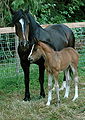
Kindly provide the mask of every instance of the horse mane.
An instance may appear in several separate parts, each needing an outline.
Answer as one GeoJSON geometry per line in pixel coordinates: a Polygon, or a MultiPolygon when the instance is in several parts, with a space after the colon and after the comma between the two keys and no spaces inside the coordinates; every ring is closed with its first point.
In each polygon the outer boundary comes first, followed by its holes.
{"type": "Polygon", "coordinates": [[[37,28],[39,30],[39,28],[42,28],[43,29],[42,27],[35,21],[34,17],[28,11],[25,11],[25,13],[27,16],[30,22],[30,24],[29,24],[29,29],[31,30],[29,32],[31,33],[29,34],[31,38],[30,39],[36,38],[36,36],[38,36],[39,35],[39,32],[36,35],[35,32],[37,28]],[[37,35],[38,34],[38,35],[37,35]]]}

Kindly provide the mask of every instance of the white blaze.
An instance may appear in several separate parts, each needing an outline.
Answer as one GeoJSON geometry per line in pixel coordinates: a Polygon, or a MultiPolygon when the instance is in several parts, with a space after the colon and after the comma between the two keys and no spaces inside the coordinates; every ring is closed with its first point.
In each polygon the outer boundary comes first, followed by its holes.
{"type": "Polygon", "coordinates": [[[25,40],[24,28],[24,19],[21,18],[19,21],[22,27],[23,37],[25,40]]]}

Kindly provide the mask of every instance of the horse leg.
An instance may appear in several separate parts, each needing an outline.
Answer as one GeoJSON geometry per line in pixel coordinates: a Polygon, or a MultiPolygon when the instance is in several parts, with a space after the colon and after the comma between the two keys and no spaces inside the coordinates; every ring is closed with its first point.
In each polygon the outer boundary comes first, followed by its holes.
{"type": "Polygon", "coordinates": [[[64,77],[62,85],[60,89],[59,90],[59,91],[64,90],[65,87],[66,89],[66,80],[65,71],[64,73],[64,77]]]}
{"type": "Polygon", "coordinates": [[[48,73],[48,100],[46,105],[49,106],[52,99],[52,75],[48,73]]]}
{"type": "Polygon", "coordinates": [[[66,80],[66,89],[65,93],[64,98],[68,98],[69,93],[70,89],[69,83],[70,77],[69,70],[68,68],[65,72],[66,80]]]}
{"type": "Polygon", "coordinates": [[[25,101],[29,101],[30,99],[29,85],[29,69],[30,63],[27,61],[22,61],[21,59],[21,65],[24,72],[24,76],[25,88],[25,96],[23,100],[25,101]]]}
{"type": "Polygon", "coordinates": [[[45,69],[44,64],[40,64],[42,65],[39,65],[39,76],[40,88],[40,98],[43,97],[44,98],[45,97],[44,86],[44,73],[45,69]]]}
{"type": "Polygon", "coordinates": [[[78,76],[76,76],[74,77],[75,87],[75,95],[72,101],[75,101],[78,97],[78,76]]]}

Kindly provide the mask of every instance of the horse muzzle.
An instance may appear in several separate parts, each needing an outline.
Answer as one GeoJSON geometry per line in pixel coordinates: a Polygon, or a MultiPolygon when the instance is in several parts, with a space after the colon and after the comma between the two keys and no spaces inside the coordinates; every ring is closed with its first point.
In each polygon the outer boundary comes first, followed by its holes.
{"type": "Polygon", "coordinates": [[[31,56],[29,57],[28,58],[28,59],[30,62],[31,63],[35,62],[34,61],[33,57],[31,56]]]}

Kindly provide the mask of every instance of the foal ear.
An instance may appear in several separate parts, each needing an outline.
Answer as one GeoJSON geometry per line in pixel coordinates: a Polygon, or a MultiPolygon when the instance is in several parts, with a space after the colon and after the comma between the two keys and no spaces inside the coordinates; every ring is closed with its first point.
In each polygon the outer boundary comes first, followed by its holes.
{"type": "Polygon", "coordinates": [[[38,44],[38,41],[35,37],[34,39],[34,43],[37,44],[38,44]]]}
{"type": "Polygon", "coordinates": [[[16,14],[15,13],[15,12],[10,6],[10,9],[9,9],[12,15],[16,14]]]}

